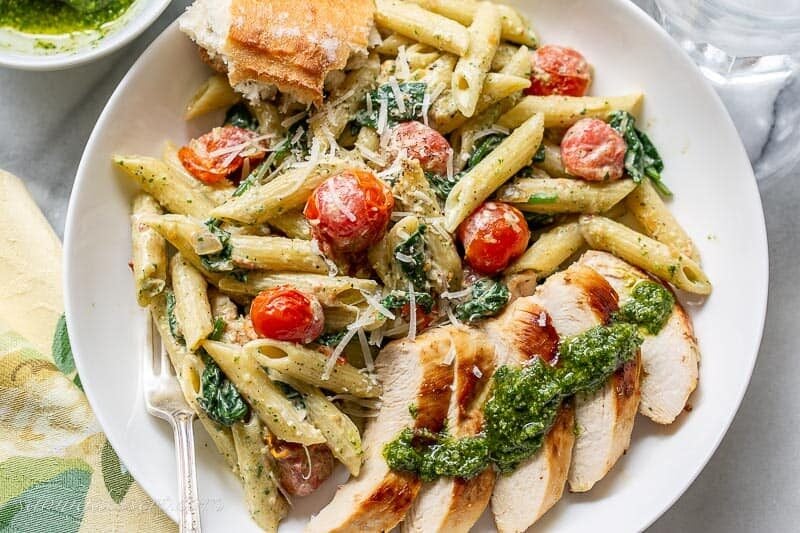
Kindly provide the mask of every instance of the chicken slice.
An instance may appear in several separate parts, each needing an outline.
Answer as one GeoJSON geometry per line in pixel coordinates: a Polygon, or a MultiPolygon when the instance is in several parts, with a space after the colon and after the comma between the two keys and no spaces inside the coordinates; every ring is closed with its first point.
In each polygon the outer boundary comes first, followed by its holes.
{"type": "Polygon", "coordinates": [[[388,531],[395,527],[407,513],[421,487],[421,482],[414,474],[391,471],[382,454],[384,446],[408,427],[439,432],[444,425],[450,403],[453,367],[441,363],[451,348],[460,353],[470,350],[471,336],[464,330],[449,326],[429,330],[412,341],[405,340],[393,342],[383,349],[376,361],[375,368],[378,380],[383,386],[382,406],[378,415],[367,424],[363,437],[365,461],[359,476],[351,479],[338,489],[332,501],[310,520],[305,530],[310,533],[335,532],[388,531]]]}
{"type": "MultiPolygon", "coordinates": [[[[672,312],[663,328],[655,335],[647,335],[641,348],[642,368],[641,399],[638,411],[659,424],[670,424],[684,409],[689,397],[698,384],[699,351],[691,322],[683,307],[676,301],[672,312]]],[[[639,269],[606,252],[590,251],[581,256],[580,263],[592,268],[605,278],[620,296],[620,305],[624,305],[629,298],[634,285],[641,280],[656,281],[639,269]]]]}
{"type": "MultiPolygon", "coordinates": [[[[568,477],[569,487],[572,492],[586,492],[609,471],[628,448],[639,399],[639,384],[640,360],[638,356],[616,372],[600,390],[592,394],[579,394],[574,398],[576,435],[568,477]]],[[[578,263],[564,271],[564,284],[545,282],[533,296],[541,301],[550,314],[559,335],[563,338],[577,335],[595,326],[607,323],[618,307],[618,295],[606,280],[593,269],[578,263]]]]}
{"type": "MultiPolygon", "coordinates": [[[[488,503],[494,485],[495,473],[491,467],[472,479],[452,478],[443,477],[429,484],[424,485],[410,512],[401,525],[402,532],[427,533],[448,533],[467,532],[480,517],[488,503]]],[[[447,426],[454,437],[466,437],[475,435],[483,429],[483,402],[495,368],[495,356],[487,337],[479,330],[469,330],[471,340],[466,350],[455,353],[453,391],[450,402],[447,426]]]]}
{"type": "MultiPolygon", "coordinates": [[[[507,364],[521,364],[535,356],[550,361],[556,356],[560,338],[579,334],[605,321],[616,308],[616,296],[608,284],[596,273],[584,267],[573,266],[565,271],[552,276],[538,288],[534,295],[517,299],[496,319],[486,323],[487,332],[507,364]]],[[[492,510],[499,533],[513,533],[525,531],[561,498],[571,462],[575,437],[572,405],[565,405],[547,436],[540,452],[521,464],[512,474],[498,476],[492,498],[492,510]]]]}

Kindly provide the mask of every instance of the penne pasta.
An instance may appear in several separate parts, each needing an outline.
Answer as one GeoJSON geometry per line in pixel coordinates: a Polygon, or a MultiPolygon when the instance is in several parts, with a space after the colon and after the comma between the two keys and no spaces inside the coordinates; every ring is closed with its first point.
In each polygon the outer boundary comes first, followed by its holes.
{"type": "Polygon", "coordinates": [[[430,65],[442,55],[440,51],[427,45],[416,43],[404,49],[405,55],[405,59],[410,71],[415,71],[427,68],[430,65]]]}
{"type": "Polygon", "coordinates": [[[198,403],[197,399],[201,392],[200,377],[205,366],[200,358],[175,339],[170,331],[169,320],[166,307],[165,295],[161,294],[152,301],[150,308],[154,323],[157,329],[162,343],[168,354],[174,369],[185,400],[197,415],[199,420],[211,438],[219,452],[233,471],[238,474],[238,457],[230,428],[221,425],[211,420],[198,403]]]}
{"type": "Polygon", "coordinates": [[[541,234],[538,238],[519,259],[506,269],[503,280],[513,295],[518,296],[527,296],[532,294],[540,281],[556,271],[565,262],[584,246],[585,242],[577,220],[573,220],[559,225],[541,234]]]}
{"type": "Polygon", "coordinates": [[[575,213],[598,214],[607,211],[620,202],[636,188],[636,183],[629,179],[623,179],[611,182],[599,182],[593,183],[578,179],[560,178],[547,179],[535,178],[520,178],[504,186],[496,194],[498,200],[512,204],[522,211],[546,214],[575,213]]]}
{"type": "Polygon", "coordinates": [[[162,293],[166,286],[167,268],[166,242],[162,236],[147,224],[140,222],[140,217],[148,215],[159,215],[163,212],[161,208],[152,196],[145,194],[139,194],[134,199],[132,208],[133,212],[131,219],[132,243],[132,263],[137,299],[140,306],[147,307],[151,302],[153,298],[162,293]]]}
{"type": "Polygon", "coordinates": [[[374,51],[383,56],[394,57],[398,56],[401,47],[409,47],[415,42],[412,38],[405,37],[397,33],[392,33],[382,40],[381,44],[375,47],[374,51]]]}
{"type": "Polygon", "coordinates": [[[445,228],[453,234],[460,223],[498,188],[521,169],[530,163],[541,142],[543,133],[543,114],[536,114],[511,133],[495,150],[462,177],[449,194],[445,206],[445,228]]]}
{"type": "Polygon", "coordinates": [[[442,212],[439,202],[418,161],[414,159],[404,159],[401,164],[401,170],[397,178],[392,185],[392,192],[396,200],[396,207],[398,211],[410,213],[424,217],[440,217],[442,212]]]}
{"type": "MultiPolygon", "coordinates": [[[[443,15],[464,25],[470,25],[478,15],[479,6],[482,2],[475,0],[408,0],[433,12],[443,15]]],[[[512,7],[501,4],[495,4],[500,13],[502,28],[502,39],[529,46],[537,46],[537,37],[523,16],[512,7]]]]}
{"type": "Polygon", "coordinates": [[[188,105],[186,110],[185,117],[188,120],[201,116],[216,110],[225,109],[239,102],[242,97],[232,89],[227,79],[223,74],[216,73],[211,76],[201,85],[193,96],[188,105]]]}
{"type": "MultiPolygon", "coordinates": [[[[505,42],[504,42],[499,45],[492,62],[491,69],[492,72],[499,72],[510,63],[521,47],[517,45],[505,42]]],[[[530,72],[530,56],[528,57],[529,63],[528,69],[530,72]]]]}
{"type": "Polygon", "coordinates": [[[283,215],[287,212],[296,210],[303,205],[313,190],[327,178],[343,170],[357,166],[353,161],[337,159],[322,163],[307,162],[291,168],[265,184],[252,186],[239,197],[235,197],[218,207],[210,209],[210,216],[240,222],[246,224],[260,224],[283,215]]]}
{"type": "Polygon", "coordinates": [[[535,167],[544,171],[550,176],[554,178],[575,178],[567,173],[562,160],[560,146],[544,140],[543,144],[544,148],[544,160],[534,164],[535,167]]]}
{"type": "Polygon", "coordinates": [[[198,217],[205,217],[216,205],[205,195],[196,189],[196,181],[173,170],[164,162],[154,158],[139,156],[123,156],[117,155],[113,157],[114,163],[124,170],[126,174],[135,179],[141,188],[156,199],[165,209],[173,213],[182,214],[198,217]]]}
{"type": "Polygon", "coordinates": [[[325,139],[325,144],[322,149],[326,150],[330,144],[329,138],[335,139],[340,136],[349,122],[364,100],[368,92],[375,87],[377,75],[380,69],[380,64],[377,54],[371,54],[362,68],[350,72],[340,86],[331,93],[329,102],[327,103],[309,119],[309,127],[313,137],[325,139]]]}
{"type": "Polygon", "coordinates": [[[694,243],[672,214],[667,208],[660,196],[648,179],[644,179],[626,199],[625,204],[650,237],[669,246],[691,258],[699,264],[699,253],[694,243]]]}
{"type": "Polygon", "coordinates": [[[603,97],[595,96],[576,97],[564,96],[527,96],[514,108],[509,111],[499,120],[499,124],[508,128],[514,128],[536,113],[541,113],[545,116],[544,124],[545,128],[562,128],[569,127],[580,119],[590,117],[604,119],[614,110],[624,110],[634,115],[638,115],[643,97],[642,93],[633,93],[628,95],[603,97]]]}
{"type": "MultiPolygon", "coordinates": [[[[522,91],[530,86],[530,79],[499,73],[489,73],[486,77],[475,112],[480,113],[487,109],[492,105],[508,97],[515,95],[520,95],[522,91]]],[[[433,106],[430,114],[431,126],[446,135],[466,123],[469,119],[459,111],[455,100],[452,91],[445,91],[433,106]]]]}
{"type": "Polygon", "coordinates": [[[272,236],[233,235],[230,240],[231,252],[231,258],[234,264],[239,267],[252,270],[272,270],[293,272],[328,273],[328,267],[322,256],[313,247],[311,241],[272,236]]]}
{"type": "Polygon", "coordinates": [[[173,142],[166,141],[162,153],[162,159],[174,172],[182,175],[184,181],[209,199],[216,205],[223,203],[228,200],[236,189],[228,180],[224,180],[220,183],[212,186],[203,183],[192,176],[184,167],[178,156],[178,148],[173,142]]]}
{"type": "Polygon", "coordinates": [[[232,426],[232,434],[237,453],[239,475],[243,485],[248,509],[253,520],[259,527],[268,532],[277,532],[279,522],[288,514],[289,504],[280,492],[274,470],[274,466],[268,454],[263,453],[264,444],[262,424],[258,417],[252,415],[247,423],[237,423],[232,426]]]}
{"type": "Polygon", "coordinates": [[[381,395],[381,389],[374,379],[348,363],[334,365],[329,377],[325,380],[324,373],[328,357],[319,351],[307,348],[297,344],[269,339],[260,339],[249,343],[244,348],[261,366],[281,373],[306,383],[337,393],[344,393],[363,398],[375,398],[381,395]]]}
{"type": "Polygon", "coordinates": [[[226,276],[219,281],[220,290],[237,294],[250,295],[254,296],[263,290],[286,285],[291,285],[316,296],[324,306],[349,305],[358,305],[365,302],[362,291],[372,294],[377,292],[378,287],[375,281],[368,279],[301,273],[277,272],[253,272],[248,274],[244,280],[240,279],[236,276],[226,276]]]}
{"type": "Polygon", "coordinates": [[[326,438],[328,446],[332,453],[348,470],[352,476],[358,476],[364,455],[360,433],[353,421],[336,407],[318,388],[283,374],[277,374],[276,380],[285,383],[300,393],[303,399],[309,419],[321,432],[326,438]]]}
{"type": "Polygon", "coordinates": [[[173,246],[174,246],[183,257],[187,261],[213,283],[217,283],[222,274],[208,270],[195,250],[193,236],[201,225],[192,219],[182,215],[140,215],[140,222],[153,228],[173,246]]]}
{"type": "Polygon", "coordinates": [[[179,326],[184,337],[188,348],[193,351],[210,335],[214,328],[210,305],[207,292],[207,283],[202,274],[198,271],[179,254],[175,254],[172,258],[170,264],[170,272],[176,304],[175,309],[179,326]]]}
{"type": "Polygon", "coordinates": [[[269,225],[280,231],[287,237],[293,239],[311,240],[312,236],[310,224],[306,218],[300,210],[293,210],[285,213],[269,221],[269,225]]]}
{"type": "Polygon", "coordinates": [[[499,73],[514,76],[530,79],[532,67],[531,64],[531,55],[529,49],[525,46],[516,48],[515,52],[510,56],[503,66],[499,69],[499,73]]]}
{"type": "Polygon", "coordinates": [[[483,2],[478,5],[472,22],[468,29],[470,41],[469,49],[466,54],[461,57],[456,65],[452,79],[452,94],[460,113],[467,117],[471,117],[475,113],[486,76],[489,71],[500,40],[501,26],[501,20],[498,5],[487,2],[483,2]]]}
{"type": "Polygon", "coordinates": [[[376,0],[375,20],[377,25],[407,37],[441,50],[463,56],[467,52],[469,45],[469,33],[464,26],[448,18],[422,8],[417,5],[397,0],[376,0]]]}
{"type": "Polygon", "coordinates": [[[580,218],[580,226],[584,237],[592,248],[607,251],[632,264],[639,267],[685,291],[695,294],[706,295],[712,293],[712,287],[707,277],[698,264],[688,256],[666,245],[639,233],[619,223],[604,217],[585,215],[580,218]]]}
{"type": "Polygon", "coordinates": [[[239,346],[208,340],[203,343],[203,347],[245,399],[261,420],[277,438],[285,441],[300,443],[306,445],[325,443],[325,438],[314,426],[310,424],[272,381],[251,355],[239,346]]]}

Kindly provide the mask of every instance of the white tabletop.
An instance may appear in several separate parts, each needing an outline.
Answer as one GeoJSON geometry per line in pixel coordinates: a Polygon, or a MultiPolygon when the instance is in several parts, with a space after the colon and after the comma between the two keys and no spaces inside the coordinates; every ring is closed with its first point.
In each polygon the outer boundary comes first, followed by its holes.
{"type": "MultiPolygon", "coordinates": [[[[737,417],[715,456],[686,494],[651,528],[651,532],[698,531],[709,533],[798,531],[800,522],[800,388],[797,381],[800,376],[800,262],[800,164],[794,170],[760,185],[768,229],[770,257],[770,283],[769,306],[766,329],[753,380],[737,417]]],[[[0,167],[22,177],[58,233],[62,235],[68,198],[81,153],[96,120],[117,83],[152,39],[181,12],[187,0],[177,0],[144,35],[116,54],[86,66],[62,72],[34,73],[0,69],[0,167]]],[[[800,106],[800,101],[782,101],[780,105],[800,106]]],[[[741,242],[742,253],[747,253],[748,242],[741,242]]]]}

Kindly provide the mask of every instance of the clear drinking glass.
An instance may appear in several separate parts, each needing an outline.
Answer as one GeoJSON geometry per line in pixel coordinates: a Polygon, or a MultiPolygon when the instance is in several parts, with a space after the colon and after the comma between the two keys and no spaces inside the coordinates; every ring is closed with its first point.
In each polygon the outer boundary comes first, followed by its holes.
{"type": "Polygon", "coordinates": [[[782,174],[800,161],[800,0],[655,0],[655,17],[694,60],[725,102],[741,136],[759,179],[782,174]]]}

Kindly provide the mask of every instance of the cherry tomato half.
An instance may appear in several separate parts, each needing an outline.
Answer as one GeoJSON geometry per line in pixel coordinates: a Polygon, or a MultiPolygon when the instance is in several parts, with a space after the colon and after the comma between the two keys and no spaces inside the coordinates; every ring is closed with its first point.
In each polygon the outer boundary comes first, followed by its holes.
{"type": "Polygon", "coordinates": [[[622,177],[627,146],[626,142],[620,134],[600,119],[586,118],[577,122],[566,131],[561,143],[561,155],[566,172],[589,181],[617,180],[622,177]]]}
{"type": "Polygon", "coordinates": [[[301,343],[308,343],[316,339],[322,333],[324,325],[324,316],[322,306],[316,297],[302,292],[290,286],[282,286],[265,290],[258,294],[252,303],[250,315],[256,333],[260,336],[285,341],[301,343]]]}
{"type": "Polygon", "coordinates": [[[178,153],[178,157],[185,168],[197,179],[207,184],[219,183],[242,167],[244,160],[249,158],[252,169],[264,158],[265,153],[262,147],[253,141],[258,135],[253,131],[233,126],[216,127],[211,131],[196,139],[192,139],[187,146],[182,147],[178,153]]]}
{"type": "Polygon", "coordinates": [[[401,150],[405,150],[407,157],[418,160],[424,171],[446,176],[448,161],[452,153],[452,148],[446,139],[437,131],[417,121],[411,121],[396,125],[389,133],[390,138],[386,148],[391,160],[395,159],[401,150]]]}
{"type": "Polygon", "coordinates": [[[368,171],[351,169],[329,178],[316,188],[306,203],[304,214],[311,225],[313,235],[322,244],[342,253],[356,253],[361,252],[380,240],[384,234],[394,206],[394,199],[390,188],[368,171]]]}
{"type": "Polygon", "coordinates": [[[524,252],[530,239],[530,231],[523,215],[519,210],[508,204],[490,201],[485,203],[472,213],[458,228],[457,235],[465,250],[465,260],[470,267],[481,274],[490,276],[499,273],[524,252]]]}
{"type": "Polygon", "coordinates": [[[525,92],[532,95],[551,95],[584,96],[592,80],[591,68],[586,60],[580,53],[573,49],[555,45],[546,45],[537,49],[532,55],[532,64],[531,87],[525,92]]]}

